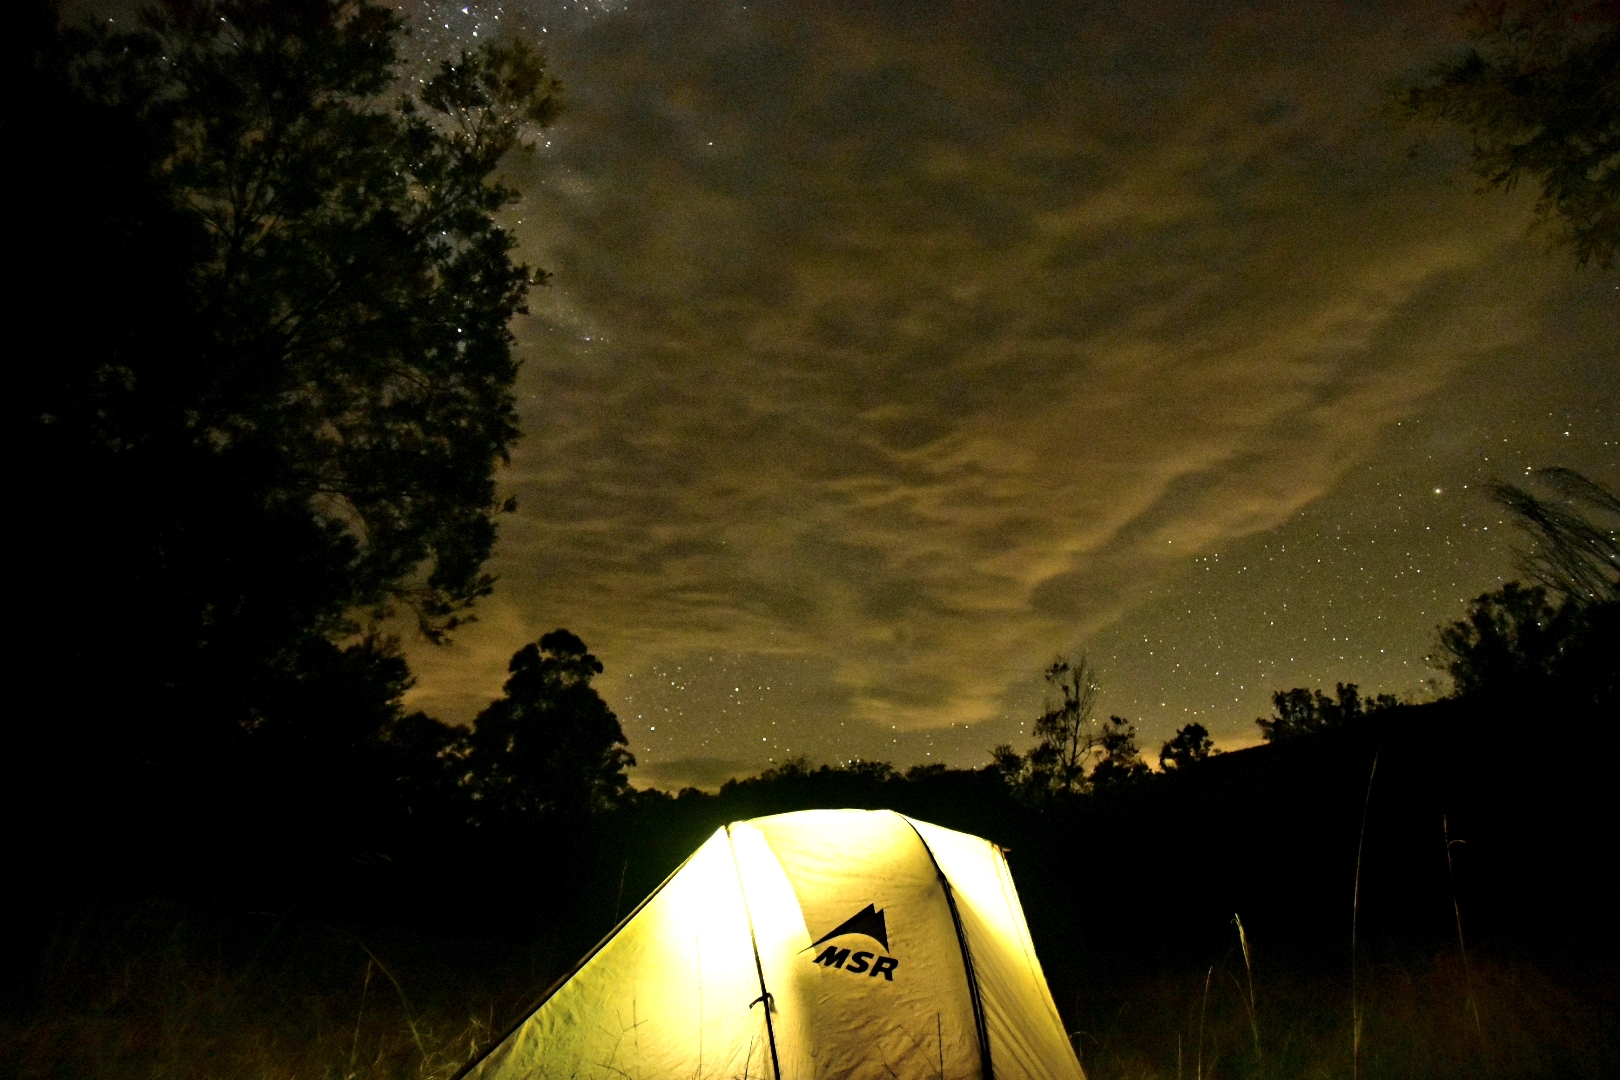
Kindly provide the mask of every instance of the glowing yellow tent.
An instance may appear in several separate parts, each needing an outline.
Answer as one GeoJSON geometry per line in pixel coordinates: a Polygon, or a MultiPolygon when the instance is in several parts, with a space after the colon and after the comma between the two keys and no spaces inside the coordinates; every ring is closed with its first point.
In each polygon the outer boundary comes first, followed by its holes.
{"type": "Polygon", "coordinates": [[[755,819],[721,828],[549,993],[538,1007],[467,1072],[478,1080],[979,1080],[1084,1080],[1035,955],[1003,853],[988,841],[884,811],[818,810],[755,819]]]}

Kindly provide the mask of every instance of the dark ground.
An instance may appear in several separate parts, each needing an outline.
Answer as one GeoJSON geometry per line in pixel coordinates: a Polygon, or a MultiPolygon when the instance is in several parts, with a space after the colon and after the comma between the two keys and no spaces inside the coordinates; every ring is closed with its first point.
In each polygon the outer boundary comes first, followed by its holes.
{"type": "Polygon", "coordinates": [[[128,776],[100,778],[102,798],[57,802],[59,829],[33,818],[15,859],[22,900],[9,945],[4,1071],[10,1076],[447,1076],[473,1045],[500,1028],[722,822],[813,806],[889,807],[1004,844],[1053,991],[1091,1076],[1351,1076],[1354,1015],[1363,1018],[1355,1070],[1363,1077],[1604,1077],[1620,1057],[1620,956],[1607,881],[1615,819],[1613,721],[1547,703],[1449,701],[1388,711],[1343,731],[1239,751],[1111,793],[1035,810],[1014,802],[993,772],[810,772],[733,784],[718,794],[646,799],[580,829],[479,834],[426,825],[388,850],[353,851],[297,814],[283,817],[222,791],[206,813],[128,776]],[[1247,966],[1234,917],[1239,915],[1251,949],[1247,966]]]}

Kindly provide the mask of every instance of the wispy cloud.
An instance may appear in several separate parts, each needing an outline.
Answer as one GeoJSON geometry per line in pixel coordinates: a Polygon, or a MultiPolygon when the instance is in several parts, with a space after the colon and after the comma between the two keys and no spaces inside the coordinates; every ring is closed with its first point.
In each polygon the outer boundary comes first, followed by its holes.
{"type": "MultiPolygon", "coordinates": [[[[521,234],[530,258],[558,275],[523,325],[525,439],[505,480],[522,505],[501,536],[498,594],[451,651],[416,650],[420,702],[462,718],[498,687],[505,657],[526,638],[566,623],[610,662],[609,691],[631,695],[629,676],[698,656],[814,659],[817,688],[737,712],[736,729],[776,753],[786,743],[754,729],[812,719],[822,745],[866,746],[1005,716],[1049,654],[1119,621],[1199,552],[1272,528],[1332,488],[1377,433],[1447,385],[1471,359],[1524,337],[1540,286],[1532,277],[1490,291],[1497,313],[1481,323],[1460,300],[1521,229],[1516,205],[1479,206],[1406,157],[1380,88],[1422,56],[1397,40],[1415,24],[1333,8],[1305,15],[1152,4],[1104,18],[1008,9],[989,19],[677,4],[626,8],[553,40],[576,104],[525,179],[521,234]]],[[[705,751],[716,699],[669,723],[652,756],[760,761],[763,750],[705,751]]]]}

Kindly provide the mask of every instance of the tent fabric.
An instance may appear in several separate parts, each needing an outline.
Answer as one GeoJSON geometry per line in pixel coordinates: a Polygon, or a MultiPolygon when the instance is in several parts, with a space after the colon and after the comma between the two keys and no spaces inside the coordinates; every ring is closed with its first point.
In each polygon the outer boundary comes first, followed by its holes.
{"type": "Polygon", "coordinates": [[[718,831],[467,1075],[486,1080],[1084,1080],[1041,971],[1002,851],[988,841],[884,811],[815,810],[737,822],[718,831]]]}

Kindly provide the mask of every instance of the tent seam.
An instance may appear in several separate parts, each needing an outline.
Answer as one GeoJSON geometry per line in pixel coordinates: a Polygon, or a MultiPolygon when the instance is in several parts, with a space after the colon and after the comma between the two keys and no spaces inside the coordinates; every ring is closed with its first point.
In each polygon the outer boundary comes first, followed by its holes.
{"type": "Polygon", "coordinates": [[[763,1005],[775,1080],[782,1080],[771,1012],[773,1000],[766,985],[751,912],[751,908],[736,852],[731,824],[726,824],[725,829],[746,917],[761,995],[757,1001],[763,1005]]]}
{"type": "Polygon", "coordinates": [[[1045,989],[1050,1018],[1056,1021],[1059,1031],[1067,1031],[1051,994],[1036,952],[1031,935],[1004,850],[998,845],[991,843],[1004,898],[1009,914],[1020,928],[1020,943],[1032,981],[1045,989]]]}
{"type": "Polygon", "coordinates": [[[944,892],[961,952],[979,1045],[982,1080],[993,1080],[992,1057],[986,1017],[964,925],[957,906],[953,888],[929,845],[916,824],[907,815],[896,815],[901,816],[912,829],[928,855],[944,892]]]}

